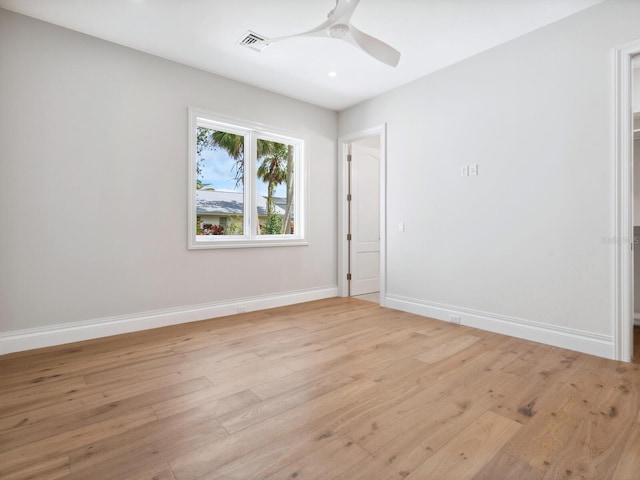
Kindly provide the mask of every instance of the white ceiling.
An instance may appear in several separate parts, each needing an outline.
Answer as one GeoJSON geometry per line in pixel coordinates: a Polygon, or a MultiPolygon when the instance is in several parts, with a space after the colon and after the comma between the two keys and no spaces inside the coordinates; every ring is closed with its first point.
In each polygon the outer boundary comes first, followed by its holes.
{"type": "Polygon", "coordinates": [[[341,110],[599,3],[605,0],[361,0],[351,20],[354,26],[384,41],[402,52],[400,63],[395,69],[380,63],[343,41],[326,38],[298,38],[272,45],[259,52],[238,45],[237,41],[249,30],[271,38],[294,34],[313,28],[326,20],[327,13],[336,5],[333,0],[0,0],[1,7],[88,34],[334,110],[341,110]],[[328,77],[330,71],[338,72],[335,78],[328,77]]]}

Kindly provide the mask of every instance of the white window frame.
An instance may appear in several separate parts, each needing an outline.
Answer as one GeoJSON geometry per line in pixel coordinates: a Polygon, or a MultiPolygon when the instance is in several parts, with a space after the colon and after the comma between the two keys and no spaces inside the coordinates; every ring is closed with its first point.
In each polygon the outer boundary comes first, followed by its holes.
{"type": "Polygon", "coordinates": [[[304,136],[277,128],[253,122],[236,119],[194,108],[189,108],[188,199],[188,249],[246,248],[251,247],[270,247],[308,245],[306,234],[307,202],[307,142],[304,136]],[[245,139],[244,150],[244,218],[243,235],[219,235],[205,236],[196,234],[197,220],[196,206],[197,164],[197,127],[203,125],[232,133],[243,135],[245,139]],[[260,220],[255,217],[257,198],[257,154],[256,147],[258,138],[293,145],[295,154],[294,161],[294,206],[293,217],[295,221],[294,233],[287,235],[260,235],[256,233],[256,223],[260,220]]]}

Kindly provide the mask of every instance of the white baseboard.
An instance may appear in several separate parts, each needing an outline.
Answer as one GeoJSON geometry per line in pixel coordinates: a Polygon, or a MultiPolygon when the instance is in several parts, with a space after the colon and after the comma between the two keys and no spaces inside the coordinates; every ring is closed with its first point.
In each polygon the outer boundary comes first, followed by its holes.
{"type": "Polygon", "coordinates": [[[323,288],[236,299],[229,301],[216,302],[106,318],[0,333],[0,355],[10,353],[98,338],[114,335],[213,318],[244,312],[260,310],[327,298],[336,297],[338,293],[337,286],[323,288]]]}
{"type": "Polygon", "coordinates": [[[582,331],[568,328],[549,325],[506,316],[439,304],[431,303],[409,298],[391,295],[387,295],[385,301],[386,307],[408,312],[440,320],[450,321],[450,315],[458,315],[461,319],[461,324],[468,326],[511,336],[568,349],[586,353],[611,359],[615,357],[613,338],[609,336],[582,331]]]}

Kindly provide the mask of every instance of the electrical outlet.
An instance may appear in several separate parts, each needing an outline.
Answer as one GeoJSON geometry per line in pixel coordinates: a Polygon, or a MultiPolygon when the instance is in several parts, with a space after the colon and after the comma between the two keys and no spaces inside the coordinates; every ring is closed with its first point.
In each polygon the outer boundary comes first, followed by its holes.
{"type": "Polygon", "coordinates": [[[460,324],[461,322],[461,317],[457,315],[450,315],[450,322],[453,323],[460,324]]]}
{"type": "Polygon", "coordinates": [[[469,176],[469,166],[467,165],[461,167],[461,176],[469,176]]]}
{"type": "Polygon", "coordinates": [[[469,168],[469,174],[470,176],[474,176],[478,175],[478,165],[476,164],[471,164],[473,165],[469,165],[468,170],[469,168]]]}

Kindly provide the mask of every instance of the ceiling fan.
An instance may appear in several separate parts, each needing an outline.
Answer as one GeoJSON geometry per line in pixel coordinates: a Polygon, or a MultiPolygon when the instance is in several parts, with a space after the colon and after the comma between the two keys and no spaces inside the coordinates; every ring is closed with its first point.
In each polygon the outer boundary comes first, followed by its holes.
{"type": "Polygon", "coordinates": [[[377,60],[390,66],[396,67],[400,59],[401,53],[386,43],[363,32],[358,29],[351,24],[350,20],[360,0],[336,0],[336,7],[328,13],[327,20],[317,27],[308,31],[293,35],[264,40],[256,43],[261,43],[265,46],[284,40],[297,37],[316,37],[331,38],[343,40],[362,50],[377,60]]]}

